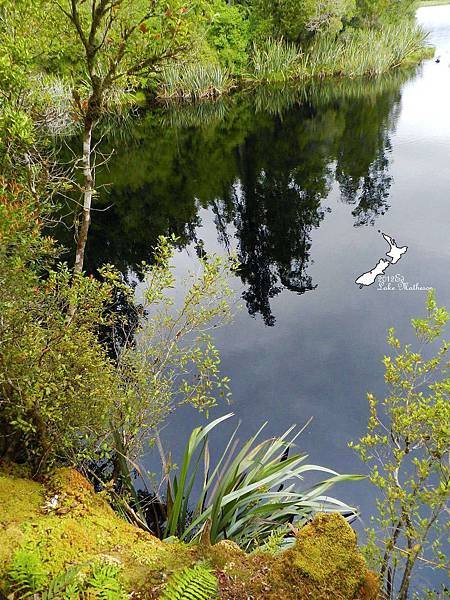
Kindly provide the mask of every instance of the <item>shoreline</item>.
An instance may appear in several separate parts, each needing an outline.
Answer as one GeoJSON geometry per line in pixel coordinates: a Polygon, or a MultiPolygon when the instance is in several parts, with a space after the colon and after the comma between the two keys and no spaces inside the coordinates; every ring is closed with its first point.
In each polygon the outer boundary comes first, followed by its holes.
{"type": "Polygon", "coordinates": [[[434,58],[435,48],[431,46],[424,46],[421,51],[406,59],[402,63],[391,68],[382,73],[376,74],[367,73],[359,74],[346,73],[342,71],[328,74],[316,73],[311,73],[287,77],[281,80],[261,79],[260,80],[248,77],[235,78],[230,80],[230,85],[224,90],[209,90],[202,95],[197,96],[191,93],[166,95],[160,94],[156,91],[150,100],[143,100],[142,94],[146,95],[146,90],[140,90],[135,93],[140,100],[137,104],[144,105],[153,104],[159,106],[166,104],[179,105],[194,104],[200,102],[211,102],[263,86],[284,86],[307,85],[314,83],[320,83],[336,81],[342,82],[347,80],[353,82],[360,80],[373,81],[377,79],[391,75],[396,72],[417,67],[425,60],[434,58]]]}

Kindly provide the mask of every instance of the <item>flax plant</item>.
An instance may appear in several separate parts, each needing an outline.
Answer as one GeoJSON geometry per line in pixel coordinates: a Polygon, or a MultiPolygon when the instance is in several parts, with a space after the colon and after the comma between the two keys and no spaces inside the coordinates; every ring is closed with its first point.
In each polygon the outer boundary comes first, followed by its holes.
{"type": "Polygon", "coordinates": [[[247,550],[266,542],[271,536],[273,531],[283,529],[282,544],[286,545],[293,540],[290,524],[300,527],[316,512],[339,512],[350,518],[356,517],[356,510],[342,502],[325,494],[336,483],[361,479],[360,475],[341,475],[330,469],[306,463],[307,455],[295,452],[295,442],[302,430],[295,433],[296,427],[292,426],[283,435],[256,442],[265,425],[239,447],[236,427],[217,463],[212,467],[207,436],[219,425],[232,417],[231,413],[214,420],[205,426],[194,429],[186,446],[179,474],[168,478],[167,495],[168,512],[166,536],[176,535],[183,540],[204,539],[213,544],[224,539],[231,539],[247,550]],[[301,487],[304,476],[315,472],[326,473],[327,478],[309,486],[301,487]],[[196,495],[194,491],[199,487],[201,491],[196,495]],[[203,474],[200,468],[203,463],[203,474]]]}

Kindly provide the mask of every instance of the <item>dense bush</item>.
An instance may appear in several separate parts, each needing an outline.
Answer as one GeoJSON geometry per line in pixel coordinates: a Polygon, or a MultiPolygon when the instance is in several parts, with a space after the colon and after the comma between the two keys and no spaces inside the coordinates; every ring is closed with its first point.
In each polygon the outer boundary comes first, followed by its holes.
{"type": "Polygon", "coordinates": [[[17,459],[27,460],[37,472],[57,460],[77,460],[97,447],[109,434],[109,418],[114,398],[121,395],[119,378],[97,338],[97,326],[104,322],[103,304],[109,296],[111,286],[83,276],[71,283],[71,274],[65,266],[55,267],[56,249],[52,241],[42,235],[43,209],[23,187],[2,182],[0,196],[0,421],[1,454],[17,459]],[[66,316],[69,304],[78,306],[72,317],[66,316]]]}
{"type": "MultiPolygon", "coordinates": [[[[42,228],[46,218],[45,205],[20,184],[10,184],[2,180],[0,191],[0,456],[28,462],[36,473],[58,462],[78,464],[105,456],[109,458],[136,456],[153,429],[180,403],[189,402],[202,411],[214,404],[216,395],[227,393],[227,379],[219,376],[219,355],[207,334],[207,328],[216,326],[230,315],[229,297],[231,293],[226,280],[228,268],[221,259],[204,258],[202,270],[190,278],[184,302],[178,310],[173,307],[169,291],[176,283],[169,263],[173,252],[168,240],[161,240],[155,255],[155,263],[145,269],[148,286],[144,295],[144,309],[150,314],[142,320],[137,331],[143,341],[136,346],[128,336],[119,359],[113,360],[99,340],[99,328],[121,328],[125,325],[104,308],[112,305],[112,290],[120,288],[126,296],[130,291],[110,268],[101,270],[102,281],[81,275],[74,277],[64,264],[57,265],[58,252],[52,240],[43,235],[42,228]]],[[[133,310],[132,297],[127,296],[133,310]]]]}
{"type": "Polygon", "coordinates": [[[356,8],[354,20],[353,20],[356,25],[364,27],[379,27],[387,23],[396,23],[410,19],[414,14],[416,4],[408,0],[356,0],[356,8]]]}
{"type": "Polygon", "coordinates": [[[355,0],[284,0],[274,3],[269,0],[252,0],[251,5],[255,13],[255,23],[257,32],[263,34],[265,29],[269,36],[284,37],[292,41],[304,41],[319,33],[335,33],[341,30],[345,23],[349,21],[355,14],[355,0]]]}
{"type": "Polygon", "coordinates": [[[250,40],[250,35],[248,13],[242,6],[225,4],[222,0],[215,0],[212,5],[212,15],[210,24],[208,28],[207,38],[208,42],[216,51],[221,65],[229,70],[240,71],[246,67],[247,61],[247,50],[250,40]]]}

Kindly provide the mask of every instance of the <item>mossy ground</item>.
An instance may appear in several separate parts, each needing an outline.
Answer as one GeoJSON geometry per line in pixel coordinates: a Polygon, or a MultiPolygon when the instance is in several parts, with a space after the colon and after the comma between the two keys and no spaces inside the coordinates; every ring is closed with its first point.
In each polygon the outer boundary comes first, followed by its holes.
{"type": "Polygon", "coordinates": [[[245,554],[235,543],[227,541],[211,546],[207,544],[191,545],[179,543],[165,543],[124,521],[115,514],[101,494],[95,494],[89,483],[73,469],[60,469],[44,483],[38,483],[25,478],[24,474],[10,469],[0,473],[0,590],[8,594],[8,567],[18,549],[26,548],[37,551],[50,576],[56,575],[74,564],[98,562],[112,562],[122,567],[121,576],[124,587],[136,598],[157,599],[169,576],[175,571],[199,562],[207,562],[215,571],[220,584],[221,598],[228,600],[240,600],[247,598],[270,600],[323,600],[374,600],[377,596],[378,584],[376,579],[368,570],[358,550],[355,533],[344,519],[337,515],[321,515],[299,533],[295,548],[275,556],[264,552],[245,554]],[[58,500],[56,508],[45,508],[46,502],[57,493],[58,500]]]}

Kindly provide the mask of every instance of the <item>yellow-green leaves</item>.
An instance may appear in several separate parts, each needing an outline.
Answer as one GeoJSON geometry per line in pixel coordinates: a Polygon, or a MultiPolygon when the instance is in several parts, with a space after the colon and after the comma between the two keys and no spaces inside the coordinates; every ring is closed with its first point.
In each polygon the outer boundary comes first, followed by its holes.
{"type": "Polygon", "coordinates": [[[369,553],[383,556],[379,565],[380,573],[385,585],[385,591],[406,600],[415,562],[424,557],[436,568],[443,568],[445,563],[440,548],[441,535],[448,527],[445,517],[449,494],[450,471],[448,461],[450,433],[450,384],[448,354],[449,344],[441,339],[439,347],[436,341],[444,335],[444,328],[450,318],[446,309],[437,305],[434,292],[427,297],[427,317],[412,320],[412,326],[421,345],[419,352],[410,345],[402,346],[392,327],[388,332],[388,342],[394,351],[394,356],[384,356],[385,380],[388,386],[388,395],[379,403],[372,394],[368,394],[370,413],[367,434],[352,446],[359,454],[362,460],[370,464],[369,476],[372,483],[380,489],[382,501],[377,501],[378,515],[376,519],[377,535],[372,531],[372,544],[380,543],[381,553],[371,549],[369,553]],[[430,346],[423,350],[425,343],[430,346]]]}
{"type": "Polygon", "coordinates": [[[177,239],[161,236],[155,249],[155,259],[153,265],[142,265],[145,276],[142,309],[143,316],[136,331],[136,344],[130,342],[123,350],[118,363],[118,367],[127,392],[125,403],[117,407],[116,415],[113,420],[117,427],[126,431],[127,445],[126,451],[134,458],[140,451],[144,441],[152,438],[156,429],[179,404],[190,404],[200,411],[208,411],[220,398],[228,399],[231,394],[229,388],[229,378],[220,374],[220,355],[210,335],[212,330],[231,320],[233,311],[233,291],[230,286],[230,274],[235,268],[235,260],[213,256],[206,256],[200,260],[199,268],[194,272],[188,273],[182,282],[176,279],[172,260],[177,239]],[[175,286],[184,293],[175,300],[173,290],[175,286]]]}

